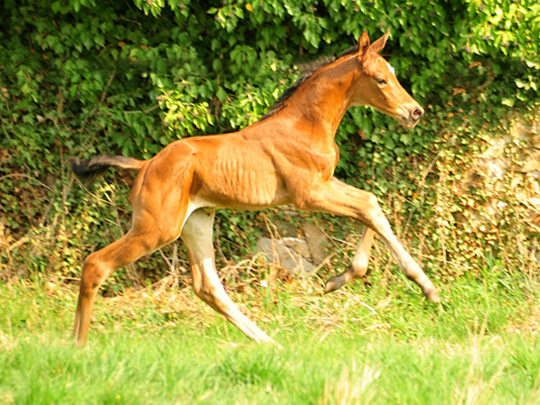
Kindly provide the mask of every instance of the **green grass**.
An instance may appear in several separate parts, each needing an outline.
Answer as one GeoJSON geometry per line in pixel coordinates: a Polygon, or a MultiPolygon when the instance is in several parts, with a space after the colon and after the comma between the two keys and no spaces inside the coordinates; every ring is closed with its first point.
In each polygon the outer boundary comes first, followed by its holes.
{"type": "Polygon", "coordinates": [[[187,289],[175,290],[155,288],[97,300],[88,345],[82,349],[75,348],[69,339],[76,297],[75,286],[52,281],[14,282],[0,285],[0,403],[31,404],[193,404],[540,404],[540,340],[538,336],[540,308],[537,284],[525,277],[493,268],[478,275],[459,278],[449,283],[438,282],[445,303],[440,307],[426,302],[417,291],[399,278],[392,280],[380,274],[370,276],[373,286],[367,291],[360,281],[341,292],[323,296],[317,280],[297,280],[291,284],[271,283],[272,288],[247,285],[243,294],[232,293],[234,300],[242,303],[255,321],[284,347],[280,350],[275,346],[254,344],[206,307],[187,289]]]}

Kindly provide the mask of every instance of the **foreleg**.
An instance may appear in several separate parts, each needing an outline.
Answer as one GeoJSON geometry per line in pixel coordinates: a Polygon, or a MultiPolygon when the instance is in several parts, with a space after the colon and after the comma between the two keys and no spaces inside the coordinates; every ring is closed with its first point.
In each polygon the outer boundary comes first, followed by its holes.
{"type": "MultiPolygon", "coordinates": [[[[378,234],[388,248],[406,277],[417,283],[421,287],[425,297],[434,302],[441,302],[435,287],[420,267],[403,247],[394,234],[387,219],[378,204],[376,197],[371,193],[347,185],[334,178],[331,181],[314,185],[311,189],[309,195],[302,198],[299,208],[317,211],[322,211],[353,218],[359,221],[378,234]]],[[[364,235],[355,259],[358,263],[359,274],[365,271],[373,235],[364,235]]],[[[353,278],[354,273],[343,276],[344,281],[349,277],[353,278]]]]}

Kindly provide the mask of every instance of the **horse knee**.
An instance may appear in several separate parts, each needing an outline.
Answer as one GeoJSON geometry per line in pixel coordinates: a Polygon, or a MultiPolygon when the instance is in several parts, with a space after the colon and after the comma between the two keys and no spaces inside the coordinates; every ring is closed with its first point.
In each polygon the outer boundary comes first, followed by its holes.
{"type": "Polygon", "coordinates": [[[382,225],[386,225],[388,221],[378,202],[376,195],[370,192],[368,192],[364,201],[366,205],[362,211],[363,222],[367,225],[373,228],[377,228],[382,225]]]}
{"type": "Polygon", "coordinates": [[[366,192],[366,196],[365,199],[367,204],[374,209],[380,209],[379,205],[378,200],[375,194],[371,192],[366,192]]]}

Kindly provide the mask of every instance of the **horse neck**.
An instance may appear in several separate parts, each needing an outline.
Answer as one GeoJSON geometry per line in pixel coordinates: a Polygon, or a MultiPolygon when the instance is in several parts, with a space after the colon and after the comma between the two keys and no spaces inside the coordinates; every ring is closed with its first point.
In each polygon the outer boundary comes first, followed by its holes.
{"type": "Polygon", "coordinates": [[[299,124],[304,128],[307,124],[311,129],[311,135],[333,141],[338,126],[344,114],[351,104],[351,98],[359,72],[355,57],[341,62],[338,61],[316,73],[302,84],[292,97],[282,112],[289,114],[299,124]]]}

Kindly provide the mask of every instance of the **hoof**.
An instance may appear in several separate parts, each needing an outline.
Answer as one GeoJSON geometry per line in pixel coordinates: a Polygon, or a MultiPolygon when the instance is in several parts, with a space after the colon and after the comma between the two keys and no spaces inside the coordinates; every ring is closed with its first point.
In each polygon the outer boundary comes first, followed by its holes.
{"type": "Polygon", "coordinates": [[[334,291],[340,288],[347,283],[346,278],[342,273],[341,275],[335,276],[330,278],[327,282],[324,289],[324,294],[329,293],[334,291]]]}
{"type": "Polygon", "coordinates": [[[425,297],[430,301],[436,303],[440,303],[441,301],[441,299],[435,288],[433,288],[425,292],[424,290],[424,293],[425,297]]]}

